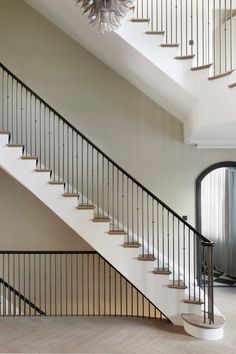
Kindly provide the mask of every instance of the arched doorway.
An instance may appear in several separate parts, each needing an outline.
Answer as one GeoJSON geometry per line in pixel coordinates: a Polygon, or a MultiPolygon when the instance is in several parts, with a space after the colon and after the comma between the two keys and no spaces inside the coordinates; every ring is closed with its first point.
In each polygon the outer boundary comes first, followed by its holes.
{"type": "Polygon", "coordinates": [[[215,243],[214,256],[214,265],[215,271],[224,276],[225,281],[229,285],[236,282],[236,260],[236,174],[236,162],[227,161],[212,165],[202,172],[196,181],[196,217],[197,229],[208,238],[215,243]]]}

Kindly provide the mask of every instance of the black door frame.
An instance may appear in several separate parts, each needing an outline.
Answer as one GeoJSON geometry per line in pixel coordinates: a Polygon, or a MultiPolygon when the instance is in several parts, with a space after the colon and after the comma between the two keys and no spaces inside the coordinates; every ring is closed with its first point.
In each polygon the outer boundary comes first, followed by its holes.
{"type": "MultiPolygon", "coordinates": [[[[224,162],[219,162],[212,165],[207,168],[201,172],[201,174],[197,177],[196,182],[196,229],[201,233],[202,233],[201,226],[201,183],[204,178],[205,177],[211,172],[219,168],[221,168],[226,167],[224,168],[231,167],[236,168],[236,162],[232,161],[222,161],[224,162]]],[[[201,277],[202,271],[202,267],[200,263],[198,263],[197,268],[197,277],[199,285],[202,286],[202,275],[201,277]]],[[[202,248],[197,243],[197,254],[199,259],[202,258],[202,248]]]]}
{"type": "Polygon", "coordinates": [[[236,169],[236,162],[232,161],[226,161],[222,162],[216,163],[207,168],[197,177],[196,182],[196,228],[200,233],[202,232],[201,227],[201,183],[204,178],[205,177],[211,172],[219,168],[223,168],[223,167],[227,168],[228,167],[232,167],[236,169]]]}

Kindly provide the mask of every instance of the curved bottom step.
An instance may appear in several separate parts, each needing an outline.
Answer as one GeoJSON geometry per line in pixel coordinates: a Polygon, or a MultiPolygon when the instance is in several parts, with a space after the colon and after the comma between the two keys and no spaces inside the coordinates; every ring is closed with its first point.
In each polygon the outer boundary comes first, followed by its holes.
{"type": "Polygon", "coordinates": [[[204,323],[204,317],[200,315],[192,314],[182,314],[182,317],[184,321],[184,328],[187,333],[192,336],[196,337],[200,339],[209,340],[219,340],[223,338],[224,334],[224,330],[225,320],[223,317],[214,315],[214,323],[212,324],[204,323]]]}

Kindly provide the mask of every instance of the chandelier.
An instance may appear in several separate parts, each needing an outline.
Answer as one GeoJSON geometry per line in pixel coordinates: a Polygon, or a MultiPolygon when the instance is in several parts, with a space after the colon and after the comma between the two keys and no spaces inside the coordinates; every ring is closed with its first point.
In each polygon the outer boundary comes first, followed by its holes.
{"type": "Polygon", "coordinates": [[[130,10],[130,6],[133,2],[133,0],[75,0],[77,4],[80,4],[84,14],[88,14],[89,24],[94,25],[98,25],[98,29],[99,33],[110,32],[117,29],[120,25],[120,21],[126,14],[130,10]]]}

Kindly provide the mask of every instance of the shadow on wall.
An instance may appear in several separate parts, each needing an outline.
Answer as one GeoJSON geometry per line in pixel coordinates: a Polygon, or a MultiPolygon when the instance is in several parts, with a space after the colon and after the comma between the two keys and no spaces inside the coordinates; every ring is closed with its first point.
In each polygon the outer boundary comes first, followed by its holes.
{"type": "Polygon", "coordinates": [[[17,250],[91,250],[93,249],[83,240],[40,201],[21,185],[0,168],[0,208],[1,222],[0,249],[17,250]]]}

